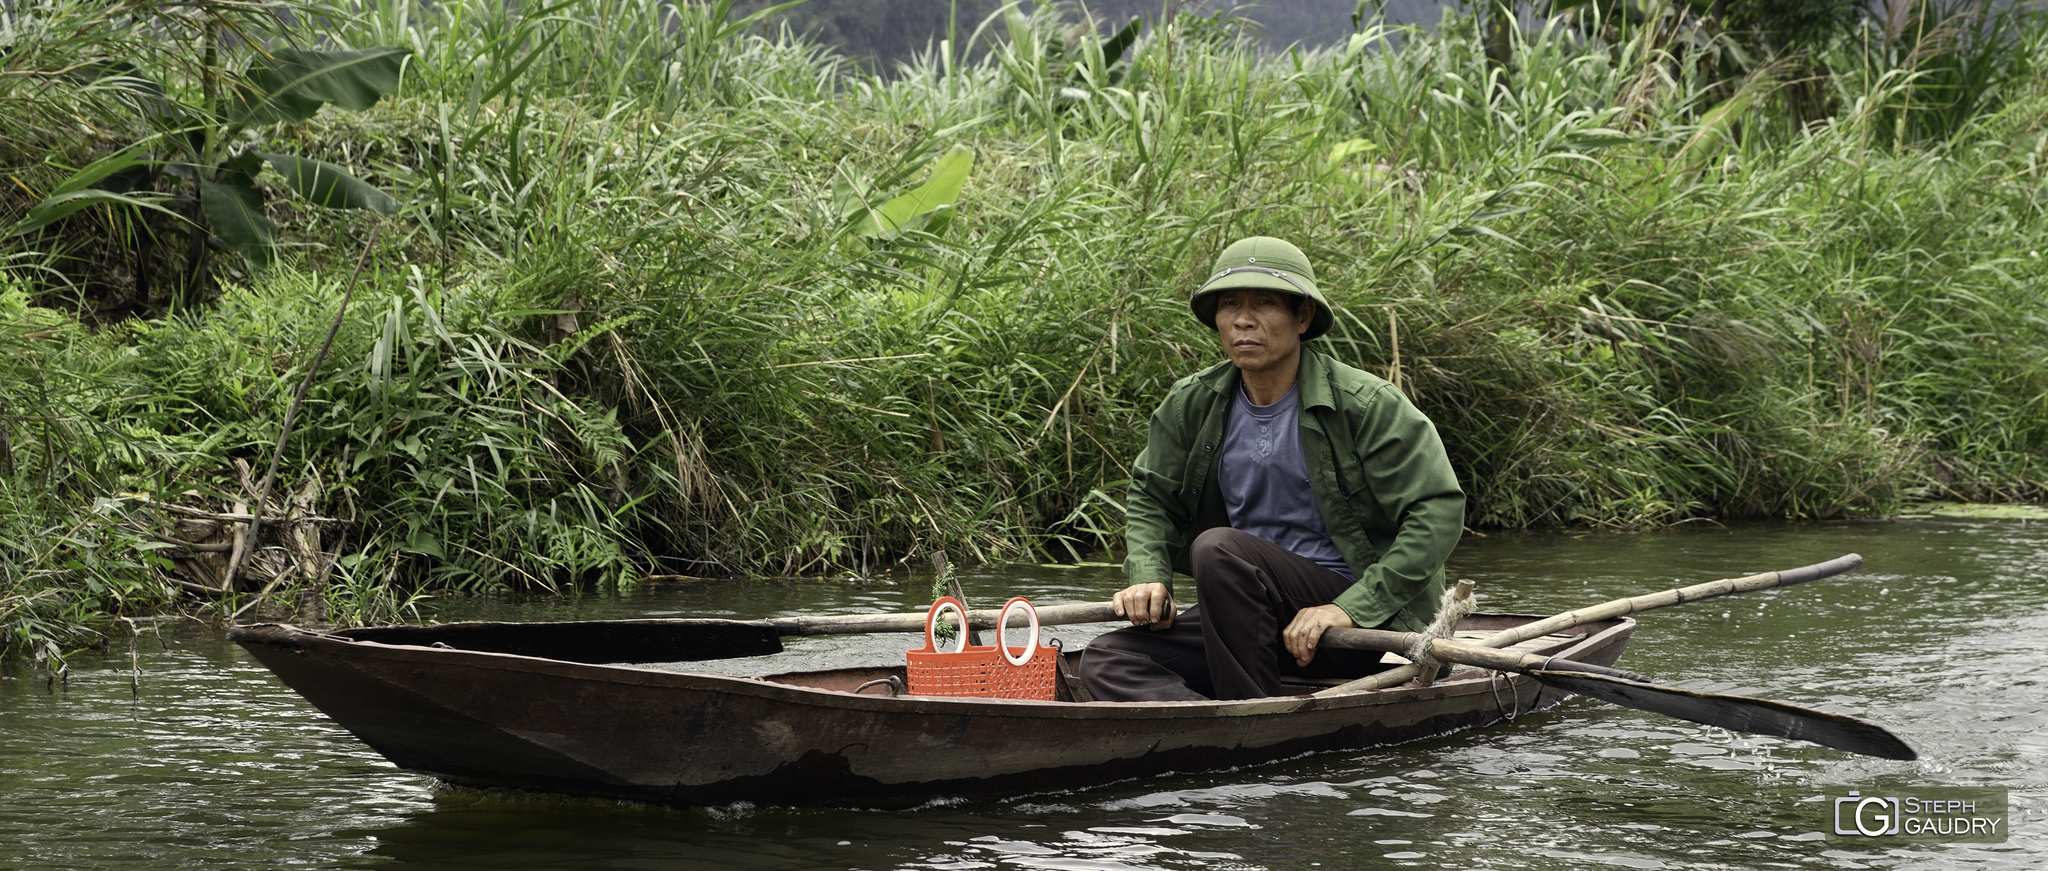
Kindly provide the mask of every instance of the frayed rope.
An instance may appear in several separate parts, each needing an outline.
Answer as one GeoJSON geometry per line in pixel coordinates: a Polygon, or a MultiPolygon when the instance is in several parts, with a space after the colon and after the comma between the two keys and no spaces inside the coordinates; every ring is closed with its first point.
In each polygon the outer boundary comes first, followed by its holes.
{"type": "Polygon", "coordinates": [[[1418,666],[1421,675],[1434,676],[1444,665],[1431,653],[1431,641],[1451,638],[1460,622],[1476,608],[1477,600],[1472,594],[1472,581],[1461,580],[1443,594],[1436,617],[1406,654],[1409,659],[1418,666]]]}

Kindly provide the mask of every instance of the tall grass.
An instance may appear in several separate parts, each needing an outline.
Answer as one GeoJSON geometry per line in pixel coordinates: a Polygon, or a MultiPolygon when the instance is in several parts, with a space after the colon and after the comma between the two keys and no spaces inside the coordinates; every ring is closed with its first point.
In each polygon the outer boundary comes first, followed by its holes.
{"type": "MultiPolygon", "coordinates": [[[[1368,28],[1344,48],[1264,57],[1223,16],[1169,16],[1121,52],[1051,9],[1004,11],[970,29],[984,50],[942,44],[887,77],[856,75],[840,58],[736,18],[724,4],[578,0],[554,4],[374,2],[339,5],[297,23],[300,41],[414,49],[404,89],[363,114],[321,116],[283,132],[301,152],[353,168],[404,201],[286,449],[288,479],[326,481],[336,575],[311,589],[341,618],[389,617],[420,590],[622,586],[647,573],[877,573],[936,548],[983,561],[1081,552],[1116,541],[1122,485],[1150,409],[1172,380],[1214,359],[1213,338],[1186,314],[1185,295],[1223,243],[1252,232],[1286,236],[1306,248],[1340,310],[1327,350],[1396,381],[1436,419],[1470,492],[1474,526],[1659,525],[1700,518],[1872,516],[1920,498],[2039,499],[2048,437],[2048,324],[2039,317],[2048,103],[2043,41],[2030,23],[1984,60],[2007,77],[1962,123],[1897,136],[1900,89],[1929,75],[1903,57],[1882,74],[1842,76],[1842,112],[1812,125],[1776,115],[1768,73],[1730,84],[1650,29],[1614,38],[1553,22],[1517,37],[1509,66],[1490,66],[1469,20],[1429,33],[1368,28]],[[974,158],[957,204],[895,229],[863,220],[869,208],[911,189],[956,145],[974,158]]],[[[44,242],[8,243],[8,340],[0,349],[5,526],[0,614],[14,648],[79,644],[58,629],[95,615],[165,607],[180,591],[137,493],[234,495],[233,462],[266,463],[284,407],[334,306],[359,225],[279,210],[292,254],[202,311],[90,331],[47,309],[75,293],[32,268],[44,242]]],[[[3,139],[89,159],[97,139],[49,126],[3,139]]]]}

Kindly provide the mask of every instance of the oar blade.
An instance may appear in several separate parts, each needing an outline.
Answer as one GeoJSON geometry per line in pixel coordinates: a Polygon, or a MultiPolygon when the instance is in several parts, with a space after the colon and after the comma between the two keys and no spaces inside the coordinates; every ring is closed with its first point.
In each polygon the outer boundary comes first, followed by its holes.
{"type": "Polygon", "coordinates": [[[1541,669],[1527,672],[1547,685],[1622,706],[1732,730],[1810,742],[1857,754],[1904,761],[1917,759],[1917,752],[1883,727],[1855,718],[1764,699],[1700,692],[1651,684],[1604,675],[1541,669]]]}

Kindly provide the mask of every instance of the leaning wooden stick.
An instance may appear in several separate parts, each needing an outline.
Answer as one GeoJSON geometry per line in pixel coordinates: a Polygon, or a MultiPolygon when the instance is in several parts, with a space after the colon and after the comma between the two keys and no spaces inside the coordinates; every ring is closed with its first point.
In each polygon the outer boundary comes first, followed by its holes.
{"type": "MultiPolygon", "coordinates": [[[[1862,556],[1852,553],[1824,562],[1798,568],[1707,582],[1687,587],[1615,600],[1582,609],[1573,610],[1497,633],[1474,643],[1477,647],[1503,648],[1534,638],[1589,623],[1613,619],[1635,613],[1712,598],[1803,583],[1848,572],[1862,566],[1862,556]]],[[[1395,686],[1414,679],[1422,672],[1418,666],[1406,665],[1324,690],[1316,695],[1333,695],[1395,686]]]]}
{"type": "MultiPolygon", "coordinates": [[[[373,224],[358,261],[346,285],[333,321],[286,409],[268,468],[257,490],[246,537],[238,536],[224,573],[222,594],[233,594],[237,574],[250,550],[262,548],[260,537],[269,493],[275,481],[287,442],[293,430],[296,416],[336,337],[359,277],[373,248],[380,226],[373,224]]],[[[230,619],[237,619],[265,597],[286,575],[281,574],[259,594],[236,610],[230,619]]]]}

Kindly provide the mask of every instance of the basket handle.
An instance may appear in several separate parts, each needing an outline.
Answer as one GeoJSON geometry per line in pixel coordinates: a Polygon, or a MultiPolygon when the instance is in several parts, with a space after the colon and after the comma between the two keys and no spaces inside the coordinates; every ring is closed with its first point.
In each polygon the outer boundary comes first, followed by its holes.
{"type": "MultiPolygon", "coordinates": [[[[958,617],[960,630],[956,638],[958,646],[955,650],[942,652],[958,653],[964,651],[969,643],[969,626],[965,609],[958,600],[948,596],[936,600],[928,611],[925,629],[926,651],[938,651],[935,628],[940,614],[947,609],[953,610],[958,617]]],[[[1036,627],[1035,613],[1033,622],[1036,627]]]]}
{"type": "Polygon", "coordinates": [[[1005,660],[1012,665],[1021,667],[1031,661],[1037,649],[1041,626],[1036,609],[1028,600],[1022,597],[1016,597],[1009,600],[1004,606],[999,615],[996,630],[996,643],[1005,660]],[[1013,609],[1022,606],[1029,620],[1030,635],[1027,639],[1021,656],[1012,655],[1010,646],[1006,642],[1004,636],[1009,624],[1009,615],[1013,609]]]}

